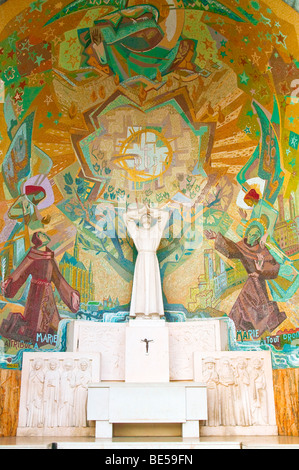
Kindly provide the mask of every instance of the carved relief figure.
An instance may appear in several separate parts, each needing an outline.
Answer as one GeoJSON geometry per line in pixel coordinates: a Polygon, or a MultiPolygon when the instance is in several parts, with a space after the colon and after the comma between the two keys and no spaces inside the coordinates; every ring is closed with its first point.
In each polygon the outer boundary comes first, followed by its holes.
{"type": "Polygon", "coordinates": [[[254,362],[254,368],[252,374],[252,387],[253,409],[253,414],[254,424],[262,425],[267,424],[268,420],[267,398],[266,391],[266,380],[261,361],[257,359],[254,362]]]}
{"type": "Polygon", "coordinates": [[[230,360],[226,357],[220,358],[202,358],[202,379],[207,384],[208,404],[208,419],[206,425],[211,426],[260,426],[269,424],[268,402],[267,387],[263,361],[259,359],[242,358],[238,357],[230,360]]]}
{"type": "Polygon", "coordinates": [[[47,427],[54,427],[58,426],[58,416],[59,394],[60,376],[57,362],[53,359],[49,361],[48,370],[45,374],[44,393],[44,425],[47,427]]]}
{"type": "Polygon", "coordinates": [[[60,385],[60,399],[59,422],[59,426],[73,426],[74,422],[74,397],[75,377],[74,366],[71,360],[65,361],[63,370],[61,374],[60,385]]]}
{"type": "Polygon", "coordinates": [[[246,360],[241,359],[237,362],[236,369],[236,382],[237,388],[236,392],[237,396],[238,416],[238,422],[242,425],[252,425],[251,409],[250,394],[250,379],[247,367],[246,360]]]}
{"type": "Polygon", "coordinates": [[[67,358],[63,360],[57,360],[54,358],[44,360],[40,358],[32,362],[31,369],[29,373],[26,394],[26,427],[33,428],[78,427],[86,427],[87,396],[88,384],[92,381],[91,368],[91,364],[88,359],[74,360],[67,358]]]}
{"type": "Polygon", "coordinates": [[[27,409],[27,418],[26,425],[29,427],[43,427],[43,392],[44,382],[45,378],[43,368],[43,364],[41,360],[35,360],[29,375],[28,391],[26,407],[27,409]]]}
{"type": "Polygon", "coordinates": [[[159,264],[156,253],[166,224],[169,217],[168,212],[143,206],[140,210],[136,209],[130,210],[123,216],[125,223],[138,251],[138,254],[135,266],[133,285],[130,310],[130,317],[161,318],[164,314],[164,309],[160,273],[159,264]],[[136,222],[139,222],[138,227],[136,222]]]}
{"type": "Polygon", "coordinates": [[[234,372],[229,360],[225,358],[219,371],[219,387],[220,409],[221,425],[229,425],[233,426],[236,425],[235,406],[235,381],[234,372]]]}
{"type": "Polygon", "coordinates": [[[81,360],[79,364],[79,369],[76,375],[76,383],[74,397],[74,406],[75,426],[86,426],[86,412],[88,389],[88,385],[91,381],[91,377],[89,369],[89,365],[87,360],[81,360]]]}
{"type": "Polygon", "coordinates": [[[219,378],[218,374],[215,369],[216,365],[216,361],[212,358],[209,358],[204,361],[203,378],[207,385],[208,407],[208,426],[216,426],[220,424],[219,419],[219,396],[217,387],[219,383],[219,378]]]}

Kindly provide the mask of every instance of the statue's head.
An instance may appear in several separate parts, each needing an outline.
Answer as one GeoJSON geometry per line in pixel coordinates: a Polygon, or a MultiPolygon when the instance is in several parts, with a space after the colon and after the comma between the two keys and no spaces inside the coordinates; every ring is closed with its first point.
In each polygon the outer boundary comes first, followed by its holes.
{"type": "Polygon", "coordinates": [[[152,218],[150,214],[148,213],[147,213],[143,215],[140,220],[141,225],[146,229],[149,229],[151,226],[152,222],[152,218]]]}

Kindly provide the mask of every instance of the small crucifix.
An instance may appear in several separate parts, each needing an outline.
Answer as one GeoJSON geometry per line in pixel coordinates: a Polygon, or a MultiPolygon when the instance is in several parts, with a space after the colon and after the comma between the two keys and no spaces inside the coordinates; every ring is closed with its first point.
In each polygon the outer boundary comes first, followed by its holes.
{"type": "Polygon", "coordinates": [[[146,343],[146,354],[148,354],[149,348],[149,342],[153,342],[153,340],[149,340],[145,338],[146,339],[144,339],[140,341],[146,343]]]}

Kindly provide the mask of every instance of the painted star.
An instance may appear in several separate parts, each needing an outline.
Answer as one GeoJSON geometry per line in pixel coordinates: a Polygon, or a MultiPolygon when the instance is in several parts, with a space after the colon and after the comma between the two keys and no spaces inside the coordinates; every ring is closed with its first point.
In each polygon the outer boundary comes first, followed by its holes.
{"type": "Polygon", "coordinates": [[[20,45],[21,50],[25,50],[29,51],[31,47],[32,48],[33,47],[30,42],[28,38],[24,40],[20,45]]]}
{"type": "Polygon", "coordinates": [[[257,64],[258,65],[260,58],[259,54],[258,56],[256,52],[254,52],[254,54],[252,56],[252,60],[253,64],[257,64]]]}
{"type": "Polygon", "coordinates": [[[296,158],[294,158],[289,162],[290,166],[293,166],[291,167],[295,166],[296,162],[296,158]]]}
{"type": "Polygon", "coordinates": [[[52,101],[53,103],[53,99],[52,96],[48,95],[47,95],[45,100],[44,101],[47,105],[48,106],[52,101]]]}
{"type": "Polygon", "coordinates": [[[247,85],[247,83],[249,79],[249,78],[246,74],[244,70],[243,74],[239,74],[240,79],[241,83],[243,83],[247,85]]]}
{"type": "Polygon", "coordinates": [[[41,63],[41,62],[45,60],[43,56],[41,54],[40,56],[36,56],[35,63],[39,64],[38,65],[38,67],[41,63]]]}
{"type": "Polygon", "coordinates": [[[37,0],[33,2],[30,5],[31,8],[30,11],[31,12],[35,10],[37,10],[41,12],[42,10],[42,5],[48,0],[37,0]]]}
{"type": "Polygon", "coordinates": [[[294,119],[296,119],[292,116],[291,116],[288,118],[291,124],[295,123],[294,122],[294,119]]]}
{"type": "Polygon", "coordinates": [[[13,98],[13,99],[15,103],[16,105],[18,101],[22,101],[22,94],[24,93],[20,93],[17,89],[16,92],[13,98]]]}
{"type": "Polygon", "coordinates": [[[280,34],[275,34],[276,39],[276,43],[278,44],[282,44],[285,48],[286,47],[285,40],[287,37],[287,36],[282,34],[280,30],[279,33],[280,34]]]}

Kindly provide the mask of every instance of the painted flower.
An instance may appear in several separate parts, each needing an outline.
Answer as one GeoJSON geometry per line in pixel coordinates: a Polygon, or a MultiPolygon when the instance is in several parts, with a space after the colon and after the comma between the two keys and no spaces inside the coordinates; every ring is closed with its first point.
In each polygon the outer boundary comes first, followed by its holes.
{"type": "Polygon", "coordinates": [[[4,75],[7,80],[11,80],[14,79],[15,75],[15,69],[11,66],[10,66],[4,71],[4,75]]]}

